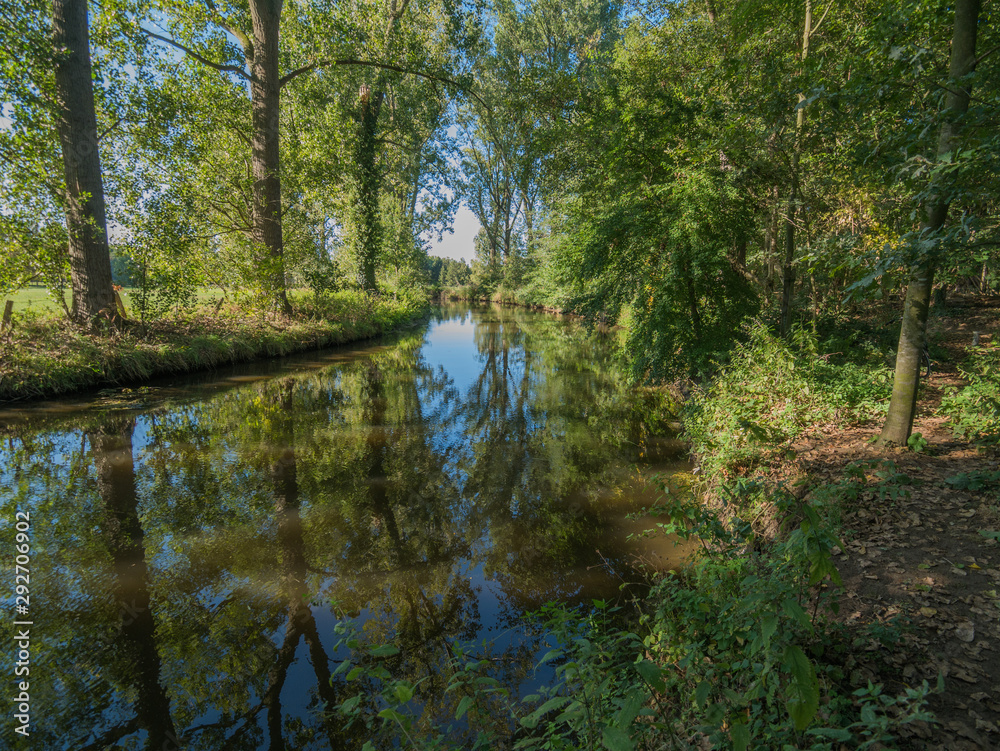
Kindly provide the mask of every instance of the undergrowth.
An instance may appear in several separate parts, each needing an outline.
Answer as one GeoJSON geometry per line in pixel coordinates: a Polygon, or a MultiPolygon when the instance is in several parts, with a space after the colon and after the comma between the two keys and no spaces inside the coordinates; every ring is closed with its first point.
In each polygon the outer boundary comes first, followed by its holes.
{"type": "Polygon", "coordinates": [[[966,437],[981,446],[997,446],[1000,442],[1000,347],[984,347],[971,350],[967,359],[958,369],[968,384],[961,388],[949,388],[942,401],[939,411],[947,417],[956,436],[966,437]]]}
{"type": "Polygon", "coordinates": [[[777,337],[765,325],[757,323],[749,328],[746,342],[738,345],[730,362],[705,388],[695,388],[684,409],[685,435],[706,476],[721,478],[731,477],[750,470],[770,457],[784,455],[783,445],[822,423],[835,422],[840,426],[870,421],[884,414],[891,391],[891,371],[883,363],[867,360],[832,363],[820,353],[815,335],[804,329],[797,330],[790,342],[777,337]]]}

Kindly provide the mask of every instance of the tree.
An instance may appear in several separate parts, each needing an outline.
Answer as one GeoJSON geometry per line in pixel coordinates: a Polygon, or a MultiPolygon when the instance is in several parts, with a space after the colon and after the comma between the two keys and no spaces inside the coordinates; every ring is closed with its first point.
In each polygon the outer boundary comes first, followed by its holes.
{"type": "Polygon", "coordinates": [[[279,35],[283,0],[248,0],[250,31],[245,30],[218,9],[212,0],[206,0],[209,20],[239,41],[242,49],[242,65],[217,62],[184,44],[146,29],[148,36],[172,45],[203,65],[224,73],[234,73],[249,83],[251,92],[251,169],[253,178],[252,201],[252,238],[265,254],[260,260],[277,308],[286,316],[292,312],[286,289],[282,209],[280,157],[280,89],[304,70],[300,69],[282,77],[279,65],[279,35]]]}
{"type": "MultiPolygon", "coordinates": [[[[951,198],[936,182],[943,179],[939,171],[934,171],[931,176],[923,207],[925,215],[918,238],[917,257],[911,268],[911,276],[905,299],[896,358],[892,397],[880,440],[881,444],[905,444],[910,435],[915,414],[921,364],[926,344],[926,329],[935,269],[942,248],[939,235],[946,222],[951,198]]],[[[940,166],[954,159],[960,144],[961,118],[968,111],[972,86],[971,76],[976,66],[976,42],[981,0],[956,0],[948,82],[935,158],[940,166]]]]}
{"type": "Polygon", "coordinates": [[[69,254],[72,285],[72,317],[79,321],[94,322],[99,318],[117,319],[110,260],[91,64],[87,0],[53,0],[53,43],[56,49],[55,64],[55,92],[58,111],[56,123],[62,151],[65,180],[65,209],[69,240],[69,254]]]}

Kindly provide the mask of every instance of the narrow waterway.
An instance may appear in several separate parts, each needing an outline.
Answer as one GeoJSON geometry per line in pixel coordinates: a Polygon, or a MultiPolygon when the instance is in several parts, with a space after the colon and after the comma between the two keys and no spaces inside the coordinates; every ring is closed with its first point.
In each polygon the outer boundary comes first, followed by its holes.
{"type": "MultiPolygon", "coordinates": [[[[4,555],[15,550],[17,512],[30,539],[29,582],[16,601],[13,565],[7,567],[6,610],[30,622],[31,749],[298,749],[361,748],[365,729],[325,709],[360,694],[359,706],[379,707],[378,690],[399,680],[419,685],[411,703],[428,724],[462,733],[454,718],[459,692],[444,692],[459,653],[490,660],[489,675],[518,694],[552,678],[533,670],[550,637],[526,614],[553,600],[572,604],[624,599],[642,590],[643,572],[675,565],[679,551],[661,535],[639,535],[651,522],[640,513],[657,498],[649,476],[686,469],[682,446],[663,424],[651,424],[649,397],[626,387],[613,361],[609,340],[572,321],[520,310],[458,305],[437,308],[428,324],[379,342],[57,402],[0,410],[0,493],[4,555]],[[337,670],[348,659],[362,671],[337,670]]],[[[16,650],[3,652],[3,680],[14,686],[16,650]]],[[[12,713],[5,711],[3,738],[14,739],[12,713]]],[[[16,629],[7,616],[0,629],[10,645],[16,629]]]]}

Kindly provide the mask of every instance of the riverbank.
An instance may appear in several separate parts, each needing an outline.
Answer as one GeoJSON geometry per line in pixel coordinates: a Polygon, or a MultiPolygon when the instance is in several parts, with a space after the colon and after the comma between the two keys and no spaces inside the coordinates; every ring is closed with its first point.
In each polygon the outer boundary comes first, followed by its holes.
{"type": "Polygon", "coordinates": [[[201,371],[228,364],[280,356],[372,338],[424,316],[426,307],[385,297],[372,300],[355,292],[341,292],[321,301],[306,299],[297,303],[295,317],[276,317],[230,305],[199,307],[185,313],[144,323],[131,321],[118,330],[105,333],[86,332],[57,314],[15,313],[11,325],[0,336],[0,402],[50,397],[98,387],[139,384],[154,376],[201,371]]]}
{"type": "Polygon", "coordinates": [[[696,393],[686,408],[685,426],[714,511],[690,524],[714,549],[687,574],[683,596],[668,586],[656,594],[663,602],[683,601],[718,615],[712,626],[677,624],[671,637],[683,644],[676,654],[695,653],[696,680],[717,682],[710,665],[731,664],[725,680],[730,693],[709,692],[715,703],[696,703],[685,729],[718,727],[720,716],[736,723],[746,704],[746,694],[770,680],[772,694],[748,715],[751,748],[780,747],[779,740],[810,748],[818,739],[908,749],[990,749],[1000,747],[1000,695],[996,681],[1000,668],[997,584],[1000,576],[997,442],[1000,352],[989,344],[997,327],[995,314],[986,313],[973,322],[965,311],[961,317],[942,316],[931,322],[935,373],[925,382],[909,447],[890,449],[875,446],[887,395],[886,368],[857,354],[834,365],[808,337],[791,347],[760,330],[709,387],[696,393]],[[739,623],[748,599],[754,601],[756,624],[739,623]],[[984,347],[970,348],[972,329],[982,332],[984,347]],[[771,660],[754,660],[755,653],[770,653],[771,660]],[[706,631],[716,645],[704,646],[706,631]]]}
{"type": "Polygon", "coordinates": [[[501,288],[489,294],[485,294],[475,286],[468,285],[461,287],[442,288],[437,294],[442,301],[477,302],[519,307],[531,310],[576,318],[584,318],[585,316],[564,308],[544,303],[535,298],[530,291],[523,289],[510,290],[505,288],[501,288]]]}

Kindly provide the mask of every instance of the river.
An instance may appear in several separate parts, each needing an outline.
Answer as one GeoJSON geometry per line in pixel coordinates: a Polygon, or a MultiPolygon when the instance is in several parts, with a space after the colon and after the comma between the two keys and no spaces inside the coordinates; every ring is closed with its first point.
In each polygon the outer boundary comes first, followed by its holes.
{"type": "MultiPolygon", "coordinates": [[[[678,550],[662,535],[639,535],[652,521],[641,512],[657,498],[650,475],[687,469],[682,445],[665,424],[653,422],[655,393],[628,388],[615,364],[608,338],[572,320],[510,308],[452,305],[435,308],[429,322],[379,341],[64,400],[0,409],[2,538],[6,559],[13,561],[18,528],[27,540],[24,586],[17,601],[13,567],[6,566],[4,643],[28,628],[30,657],[15,680],[17,650],[5,649],[1,664],[4,684],[29,683],[31,749],[298,749],[361,748],[365,725],[325,709],[353,699],[356,711],[385,707],[379,691],[417,686],[406,706],[425,728],[460,736],[469,726],[453,717],[463,694],[453,686],[464,660],[483,660],[482,674],[518,696],[551,679],[551,671],[534,669],[552,639],[530,614],[549,601],[586,605],[596,598],[620,603],[642,592],[647,574],[676,565],[678,550]]],[[[10,715],[6,712],[3,736],[16,739],[10,715]]],[[[512,722],[496,709],[498,733],[512,722]]]]}

